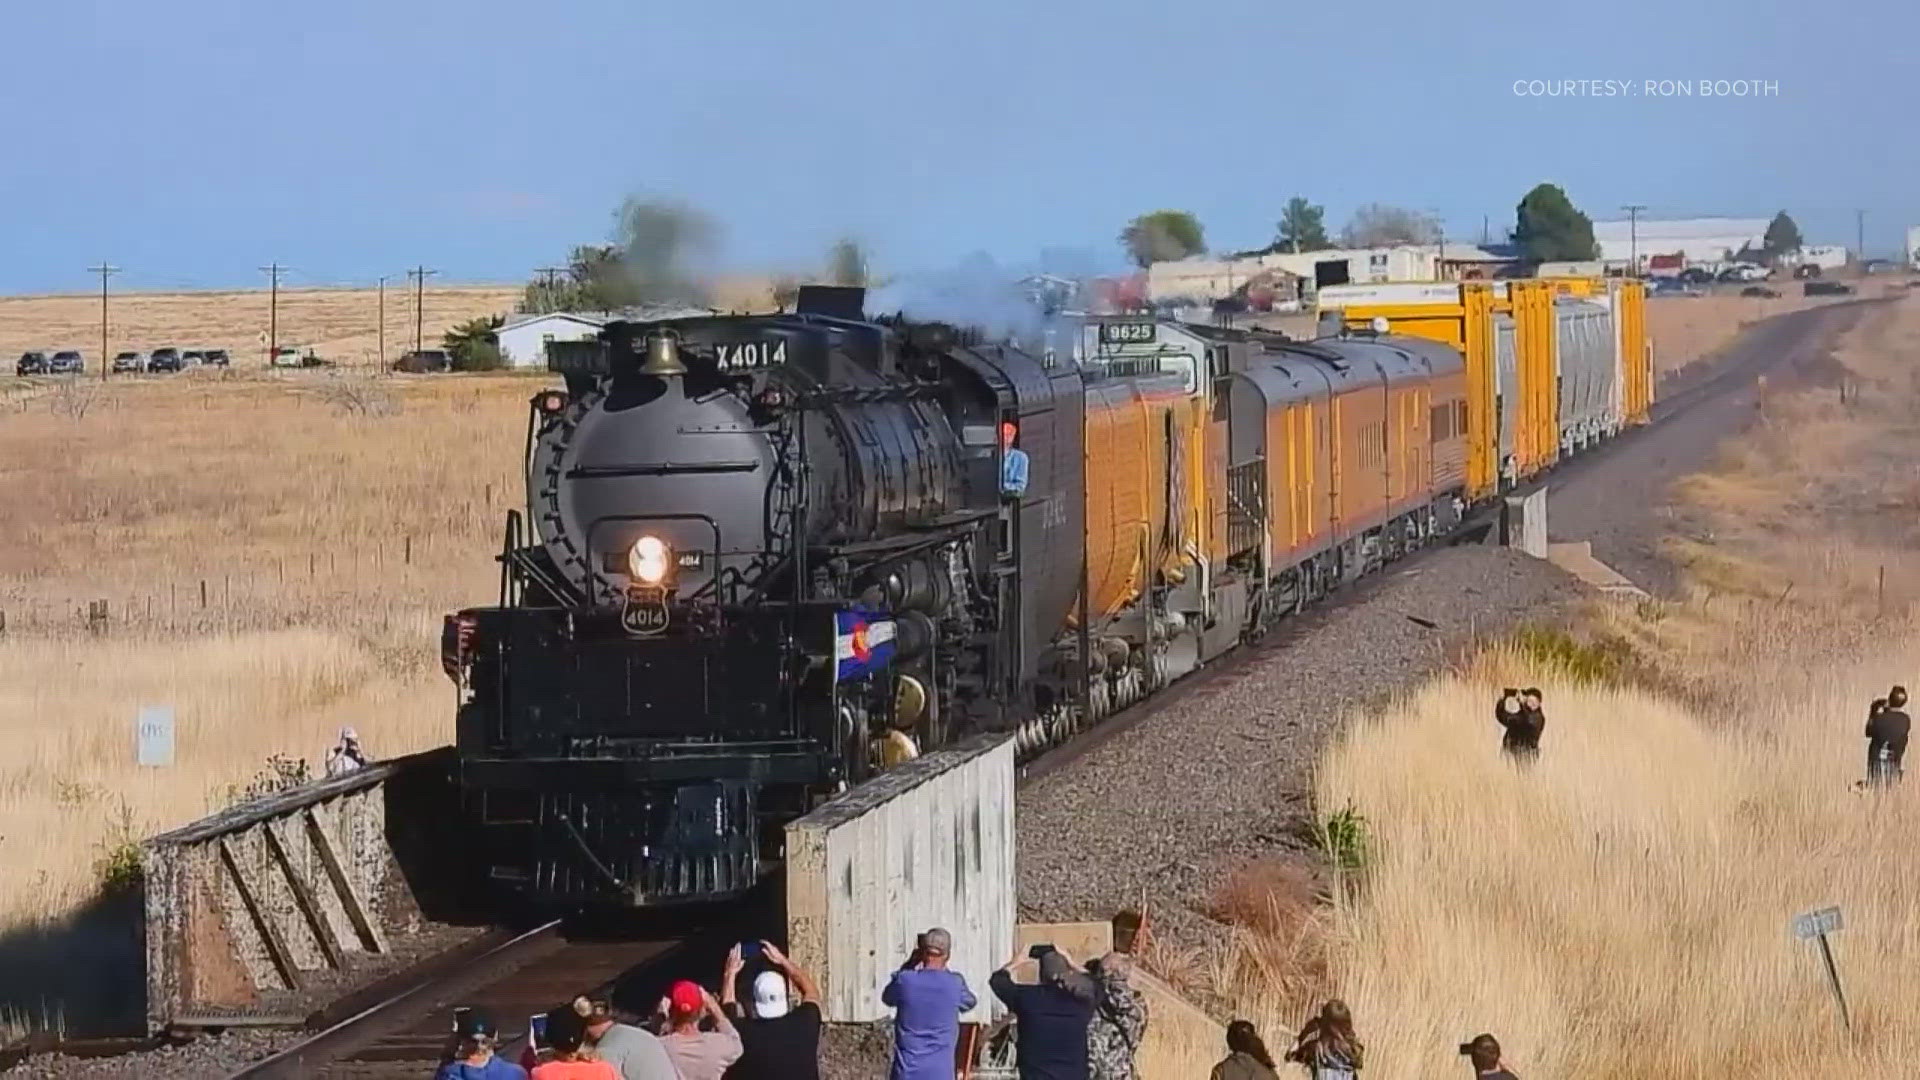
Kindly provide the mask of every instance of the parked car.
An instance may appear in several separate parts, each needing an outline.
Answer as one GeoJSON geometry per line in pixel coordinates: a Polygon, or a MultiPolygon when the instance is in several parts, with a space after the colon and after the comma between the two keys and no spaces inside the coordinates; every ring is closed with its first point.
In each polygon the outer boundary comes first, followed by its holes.
{"type": "Polygon", "coordinates": [[[231,360],[227,349],[208,349],[203,354],[204,362],[209,365],[223,367],[229,366],[231,360]]]}
{"type": "Polygon", "coordinates": [[[1808,280],[1803,285],[1803,296],[1832,295],[1852,295],[1855,291],[1853,287],[1841,282],[1813,280],[1808,280]]]}
{"type": "Polygon", "coordinates": [[[1676,278],[1664,278],[1655,280],[1651,295],[1660,296],[1698,297],[1703,294],[1700,290],[1676,278]]]}
{"type": "Polygon", "coordinates": [[[146,357],[138,351],[123,351],[116,354],[111,363],[111,370],[115,373],[142,372],[146,370],[146,357]]]}
{"type": "Polygon", "coordinates": [[[16,373],[21,376],[34,375],[41,375],[49,373],[49,362],[45,353],[38,351],[27,351],[22,354],[16,364],[16,373]]]}
{"type": "Polygon", "coordinates": [[[148,372],[179,372],[183,367],[180,350],[175,347],[162,347],[153,350],[148,359],[147,368],[148,372]]]}
{"type": "Polygon", "coordinates": [[[1710,284],[1713,280],[1712,273],[1701,267],[1688,267],[1680,272],[1677,279],[1684,284],[1691,285],[1701,285],[1710,284]]]}
{"type": "Polygon", "coordinates": [[[76,374],[83,373],[85,369],[83,354],[77,350],[60,350],[55,352],[49,362],[49,371],[54,374],[76,374]]]}
{"type": "Polygon", "coordinates": [[[201,366],[204,362],[204,355],[202,350],[189,349],[181,351],[180,358],[182,367],[194,367],[201,366]]]}
{"type": "Polygon", "coordinates": [[[270,361],[273,367],[330,367],[332,363],[317,356],[310,346],[304,348],[296,346],[280,346],[275,349],[270,361]]]}
{"type": "Polygon", "coordinates": [[[1756,285],[1751,285],[1742,289],[1740,295],[1744,297],[1777,298],[1780,294],[1775,290],[1768,287],[1756,285]]]}

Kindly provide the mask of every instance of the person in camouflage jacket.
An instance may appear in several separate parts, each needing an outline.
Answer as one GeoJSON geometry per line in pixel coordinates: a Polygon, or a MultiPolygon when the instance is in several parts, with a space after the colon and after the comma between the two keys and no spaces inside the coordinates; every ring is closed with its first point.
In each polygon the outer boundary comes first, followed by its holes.
{"type": "Polygon", "coordinates": [[[1131,961],[1127,955],[1115,952],[1088,965],[1096,987],[1096,1009],[1088,1029],[1089,1080],[1137,1080],[1135,1057],[1147,1024],[1148,1012],[1144,996],[1130,985],[1131,961]]]}

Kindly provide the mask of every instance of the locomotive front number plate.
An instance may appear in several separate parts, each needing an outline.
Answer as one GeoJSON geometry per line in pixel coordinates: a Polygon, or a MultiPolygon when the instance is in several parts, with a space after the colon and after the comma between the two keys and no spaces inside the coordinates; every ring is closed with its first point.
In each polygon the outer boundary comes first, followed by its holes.
{"type": "Polygon", "coordinates": [[[621,616],[622,625],[627,632],[635,636],[653,636],[664,632],[668,628],[670,615],[665,590],[660,588],[634,587],[628,590],[621,616]]]}
{"type": "Polygon", "coordinates": [[[1151,343],[1156,340],[1156,324],[1148,321],[1102,323],[1100,327],[1100,341],[1109,344],[1134,344],[1151,343]]]}

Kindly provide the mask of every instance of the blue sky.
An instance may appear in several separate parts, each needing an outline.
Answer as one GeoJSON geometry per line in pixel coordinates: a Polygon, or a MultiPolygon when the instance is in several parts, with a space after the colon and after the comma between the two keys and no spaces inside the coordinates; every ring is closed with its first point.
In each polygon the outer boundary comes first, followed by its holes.
{"type": "Polygon", "coordinates": [[[836,233],[857,234],[889,269],[941,266],[979,249],[1010,262],[1054,246],[1114,260],[1116,232],[1133,213],[1169,205],[1196,211],[1218,249],[1265,243],[1286,197],[1298,192],[1324,204],[1334,228],[1359,204],[1376,200],[1438,211],[1458,239],[1509,226],[1518,197],[1538,180],[1558,182],[1596,219],[1631,201],[1658,215],[1794,213],[1811,239],[1852,243],[1855,209],[1867,210],[1868,249],[1891,254],[1920,212],[1920,140],[1914,139],[1916,5],[1875,0],[1583,4],[1166,4],[1024,0],[678,4],[576,0],[529,6],[489,0],[332,0],[325,4],[123,1],[12,6],[0,186],[0,292],[85,289],[100,258],[125,267],[116,288],[252,285],[270,259],[293,266],[288,283],[365,281],[423,261],[447,280],[515,280],[610,231],[612,209],[631,192],[697,204],[725,226],[724,260],[740,269],[814,262],[836,233]],[[1777,83],[1773,94],[1740,98],[1647,96],[1645,80],[1741,79],[1777,83]],[[1638,90],[1617,96],[1519,96],[1514,80],[1619,80],[1638,90]]]}

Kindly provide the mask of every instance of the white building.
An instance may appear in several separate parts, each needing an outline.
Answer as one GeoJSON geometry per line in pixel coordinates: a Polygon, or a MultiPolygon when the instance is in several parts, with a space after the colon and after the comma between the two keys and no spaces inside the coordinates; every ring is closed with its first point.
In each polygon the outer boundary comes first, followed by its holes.
{"type": "Polygon", "coordinates": [[[546,343],[553,341],[587,340],[596,337],[607,324],[616,320],[645,321],[699,317],[717,314],[714,309],[672,305],[656,305],[615,311],[559,312],[514,315],[495,333],[506,364],[515,368],[544,367],[547,362],[546,343]]]}
{"type": "Polygon", "coordinates": [[[1299,279],[1306,293],[1336,284],[1440,280],[1442,260],[1449,266],[1500,262],[1500,258],[1468,244],[1412,245],[1366,249],[1333,249],[1299,253],[1279,252],[1227,260],[1201,257],[1152,264],[1147,270],[1147,298],[1155,301],[1183,298],[1205,303],[1228,297],[1254,278],[1275,271],[1299,279]]]}
{"type": "Polygon", "coordinates": [[[1688,263],[1713,263],[1727,261],[1744,248],[1761,249],[1769,219],[1709,218],[1662,220],[1644,218],[1634,222],[1627,219],[1593,222],[1593,231],[1604,263],[1625,265],[1636,252],[1643,271],[1650,255],[1682,254],[1688,263]]]}
{"type": "Polygon", "coordinates": [[[503,359],[508,366],[517,368],[544,367],[546,363],[546,342],[560,340],[583,340],[595,337],[607,322],[607,317],[599,313],[586,314],[580,313],[553,312],[544,314],[512,316],[496,333],[503,359]]]}
{"type": "Polygon", "coordinates": [[[1795,266],[1813,265],[1823,270],[1837,269],[1846,266],[1849,261],[1849,251],[1844,245],[1820,245],[1816,246],[1804,246],[1796,252],[1784,257],[1782,261],[1788,265],[1795,266]]]}

